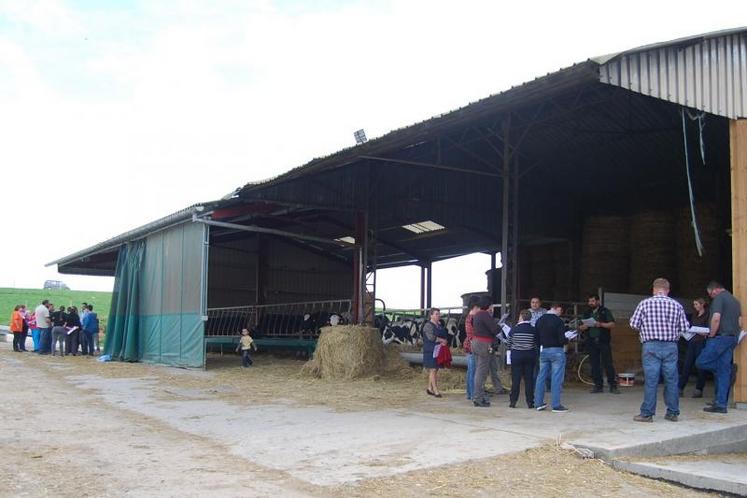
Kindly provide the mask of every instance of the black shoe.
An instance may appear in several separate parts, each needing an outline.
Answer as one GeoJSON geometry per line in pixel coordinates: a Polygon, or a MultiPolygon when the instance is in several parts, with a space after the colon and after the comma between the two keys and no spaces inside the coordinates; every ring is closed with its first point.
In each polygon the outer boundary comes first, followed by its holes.
{"type": "Polygon", "coordinates": [[[516,402],[513,401],[509,403],[509,407],[512,408],[516,408],[516,402]]]}
{"type": "Polygon", "coordinates": [[[431,389],[426,389],[426,393],[431,396],[435,396],[435,393],[430,390],[431,389]]]}
{"type": "Polygon", "coordinates": [[[562,405],[557,406],[559,407],[553,407],[552,410],[553,413],[564,413],[569,411],[570,410],[562,405]]]}
{"type": "Polygon", "coordinates": [[[674,414],[667,413],[665,416],[665,418],[667,421],[676,422],[678,421],[678,416],[674,414]]]}
{"type": "Polygon", "coordinates": [[[596,386],[590,390],[590,393],[600,393],[604,392],[604,391],[603,387],[599,386],[596,386]]]}
{"type": "Polygon", "coordinates": [[[613,394],[621,394],[617,386],[618,385],[613,385],[611,386],[610,387],[610,393],[613,394]]]}
{"type": "Polygon", "coordinates": [[[534,409],[535,407],[534,403],[529,403],[527,406],[528,409],[534,409]]]}
{"type": "Polygon", "coordinates": [[[728,412],[727,409],[728,408],[715,406],[711,405],[713,406],[708,406],[704,408],[703,409],[704,412],[713,413],[719,413],[724,414],[728,412]]]}
{"type": "Polygon", "coordinates": [[[479,401],[473,401],[473,405],[476,407],[490,407],[490,403],[485,401],[477,402],[479,401]]]}

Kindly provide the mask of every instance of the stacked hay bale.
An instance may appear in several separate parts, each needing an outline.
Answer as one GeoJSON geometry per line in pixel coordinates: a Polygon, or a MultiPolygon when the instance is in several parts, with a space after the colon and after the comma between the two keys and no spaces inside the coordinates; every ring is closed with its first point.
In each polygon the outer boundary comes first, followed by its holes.
{"type": "Polygon", "coordinates": [[[313,357],[302,367],[302,374],[325,379],[351,379],[374,376],[382,373],[385,365],[385,354],[380,332],[375,328],[351,325],[339,325],[322,328],[313,357]]]}
{"type": "Polygon", "coordinates": [[[658,277],[664,277],[670,280],[673,288],[677,288],[674,213],[664,210],[640,212],[632,218],[631,225],[630,248],[630,292],[634,294],[650,294],[652,281],[658,277]]]}
{"type": "Polygon", "coordinates": [[[552,245],[537,245],[528,247],[529,273],[529,281],[528,295],[551,296],[554,292],[556,274],[555,267],[555,259],[552,245]]]}
{"type": "Polygon", "coordinates": [[[711,204],[700,204],[695,207],[701,239],[704,249],[703,257],[699,256],[697,251],[689,207],[678,210],[676,216],[676,261],[679,284],[676,290],[677,295],[692,299],[705,294],[705,287],[710,280],[721,278],[720,258],[720,244],[719,237],[722,229],[716,207],[711,204]]]}
{"type": "Polygon", "coordinates": [[[620,216],[594,216],[586,219],[583,225],[581,271],[579,282],[579,294],[583,296],[590,292],[594,292],[600,287],[612,292],[624,292],[628,290],[630,234],[630,224],[628,218],[620,216]]]}

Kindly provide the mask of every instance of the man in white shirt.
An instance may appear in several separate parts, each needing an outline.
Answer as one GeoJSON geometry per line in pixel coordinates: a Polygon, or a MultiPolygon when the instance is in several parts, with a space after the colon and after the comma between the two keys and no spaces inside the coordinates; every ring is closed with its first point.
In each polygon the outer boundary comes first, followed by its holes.
{"type": "Polygon", "coordinates": [[[48,310],[49,301],[45,299],[35,310],[35,315],[37,326],[40,331],[40,343],[37,352],[40,354],[49,354],[51,351],[51,322],[49,308],[48,310]]]}

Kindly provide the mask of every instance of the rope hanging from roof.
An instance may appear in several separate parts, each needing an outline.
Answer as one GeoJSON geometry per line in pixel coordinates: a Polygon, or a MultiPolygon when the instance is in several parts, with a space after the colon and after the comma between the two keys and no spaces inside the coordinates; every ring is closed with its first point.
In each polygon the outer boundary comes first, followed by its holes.
{"type": "MultiPolygon", "coordinates": [[[[703,256],[704,250],[697,221],[691,175],[690,172],[690,165],[687,138],[687,132],[685,114],[685,108],[681,107],[681,115],[685,161],[685,165],[687,178],[689,198],[691,218],[691,225],[693,229],[696,247],[699,257],[703,256]]],[[[703,140],[704,112],[702,117],[695,117],[699,122],[701,157],[705,166],[704,144],[703,140]]]]}

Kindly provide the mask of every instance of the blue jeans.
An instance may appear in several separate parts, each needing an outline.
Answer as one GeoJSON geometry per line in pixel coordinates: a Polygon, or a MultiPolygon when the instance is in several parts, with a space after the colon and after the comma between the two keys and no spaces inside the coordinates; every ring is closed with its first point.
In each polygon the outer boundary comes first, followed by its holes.
{"type": "Polygon", "coordinates": [[[81,348],[83,355],[94,355],[94,336],[97,332],[89,331],[84,330],[81,336],[82,343],[81,348]]]}
{"type": "Polygon", "coordinates": [[[52,341],[51,327],[47,328],[40,328],[40,339],[39,352],[42,354],[47,354],[51,353],[52,341]]]}
{"type": "Polygon", "coordinates": [[[664,401],[669,415],[679,415],[679,397],[677,360],[678,362],[678,349],[677,342],[665,341],[649,341],[642,344],[642,360],[644,372],[644,399],[640,409],[640,414],[644,416],[655,416],[656,409],[658,385],[660,376],[664,378],[664,401]]]}
{"type": "Polygon", "coordinates": [[[35,328],[33,329],[32,330],[32,335],[33,347],[35,352],[39,352],[40,346],[41,329],[35,328]]]}
{"type": "Polygon", "coordinates": [[[726,408],[728,400],[729,391],[731,387],[731,371],[732,367],[733,351],[737,343],[737,338],[734,336],[717,336],[708,339],[703,350],[696,361],[696,368],[713,372],[715,378],[716,390],[714,405],[719,408],[726,408]]]}
{"type": "Polygon", "coordinates": [[[539,372],[535,384],[535,389],[534,404],[538,407],[544,404],[545,383],[547,378],[551,376],[551,392],[552,408],[558,408],[561,404],[561,396],[565,373],[566,360],[566,356],[562,347],[555,347],[551,348],[544,348],[540,354],[540,363],[539,372]]]}
{"type": "Polygon", "coordinates": [[[476,363],[476,359],[472,353],[467,353],[466,357],[467,361],[466,388],[466,396],[469,401],[473,398],[474,390],[474,378],[476,363]]]}

